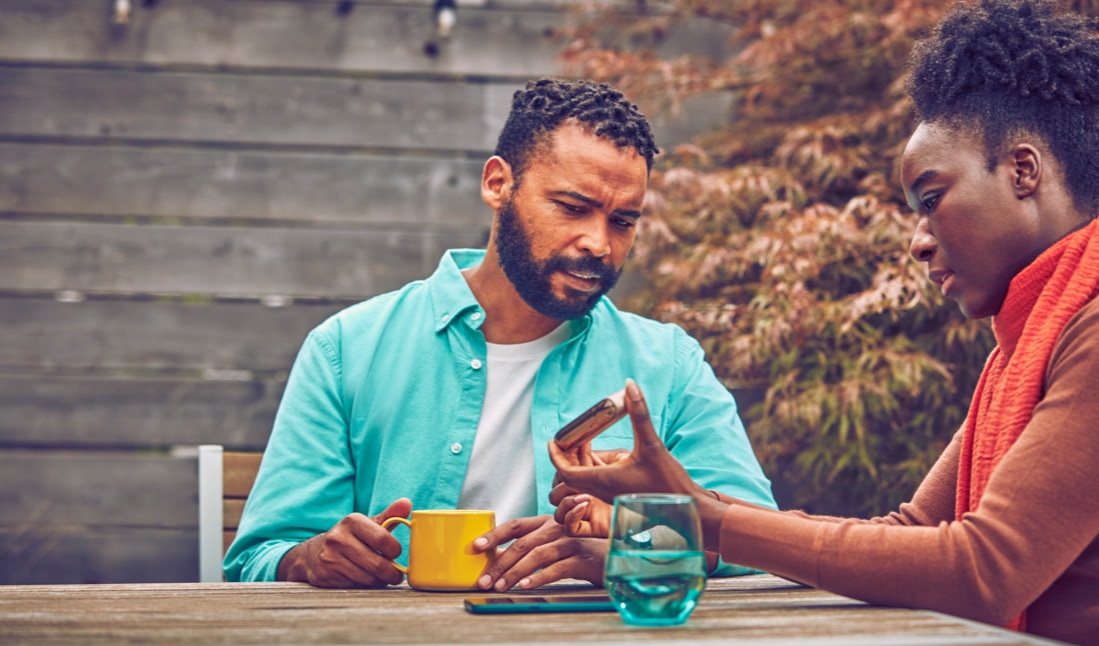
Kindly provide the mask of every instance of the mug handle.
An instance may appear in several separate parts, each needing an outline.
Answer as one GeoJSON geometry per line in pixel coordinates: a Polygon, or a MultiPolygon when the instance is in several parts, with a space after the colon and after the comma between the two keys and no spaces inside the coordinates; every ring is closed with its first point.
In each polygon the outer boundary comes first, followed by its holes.
{"type": "MultiPolygon", "coordinates": [[[[411,521],[403,517],[398,516],[394,516],[387,519],[380,524],[385,529],[389,530],[391,526],[398,523],[403,524],[411,529],[411,521]]],[[[400,572],[407,574],[407,568],[395,561],[391,562],[400,572]]]]}

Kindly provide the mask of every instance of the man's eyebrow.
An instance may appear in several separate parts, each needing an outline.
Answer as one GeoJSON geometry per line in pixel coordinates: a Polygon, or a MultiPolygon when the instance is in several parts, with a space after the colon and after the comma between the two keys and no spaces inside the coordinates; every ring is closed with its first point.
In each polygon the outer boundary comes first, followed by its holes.
{"type": "MultiPolygon", "coordinates": [[[[600,201],[585,195],[570,191],[555,191],[553,195],[568,197],[583,203],[594,208],[604,208],[605,205],[600,201]]],[[[641,218],[641,211],[632,209],[617,209],[615,213],[622,216],[637,218],[641,218]]]]}

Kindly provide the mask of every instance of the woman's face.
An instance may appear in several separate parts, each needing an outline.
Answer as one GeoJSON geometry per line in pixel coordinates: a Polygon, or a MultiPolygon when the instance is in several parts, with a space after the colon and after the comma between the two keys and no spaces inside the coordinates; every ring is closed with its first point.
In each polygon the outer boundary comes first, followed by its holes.
{"type": "Polygon", "coordinates": [[[917,261],[927,263],[930,279],[940,286],[944,296],[957,301],[964,315],[972,319],[984,318],[998,313],[1013,277],[1048,246],[1037,211],[1030,197],[1040,175],[1040,155],[1029,145],[1017,146],[997,160],[990,170],[983,143],[975,136],[944,125],[921,123],[910,139],[902,156],[901,175],[907,201],[920,217],[910,247],[910,253],[917,261]]]}

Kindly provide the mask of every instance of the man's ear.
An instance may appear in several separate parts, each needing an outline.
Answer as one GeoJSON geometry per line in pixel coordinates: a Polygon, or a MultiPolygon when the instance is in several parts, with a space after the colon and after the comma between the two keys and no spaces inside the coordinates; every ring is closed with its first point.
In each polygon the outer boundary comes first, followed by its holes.
{"type": "Polygon", "coordinates": [[[513,182],[512,167],[499,156],[493,156],[486,161],[483,168],[481,184],[481,195],[484,202],[494,211],[499,211],[508,200],[513,182]]]}
{"type": "Polygon", "coordinates": [[[1031,144],[1022,143],[1016,145],[1011,153],[1011,157],[1013,177],[1013,185],[1017,198],[1022,199],[1029,197],[1035,194],[1039,186],[1044,168],[1041,152],[1031,144]]]}

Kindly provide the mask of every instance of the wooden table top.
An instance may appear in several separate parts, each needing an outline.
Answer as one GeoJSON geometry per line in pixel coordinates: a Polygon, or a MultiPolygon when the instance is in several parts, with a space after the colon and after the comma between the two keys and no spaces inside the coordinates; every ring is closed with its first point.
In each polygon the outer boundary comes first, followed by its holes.
{"type": "MultiPolygon", "coordinates": [[[[877,607],[766,575],[712,579],[687,624],[668,628],[629,627],[613,612],[544,614],[472,615],[464,610],[462,599],[475,593],[434,593],[414,591],[404,586],[379,590],[327,590],[296,583],[202,583],[0,586],[0,644],[176,644],[180,643],[283,644],[428,644],[451,643],[506,644],[573,644],[584,642],[627,644],[649,641],[670,644],[729,641],[763,644],[938,644],[1050,644],[1029,636],[933,612],[877,607]]],[[[565,584],[526,593],[601,594],[588,584],[565,584]]]]}

